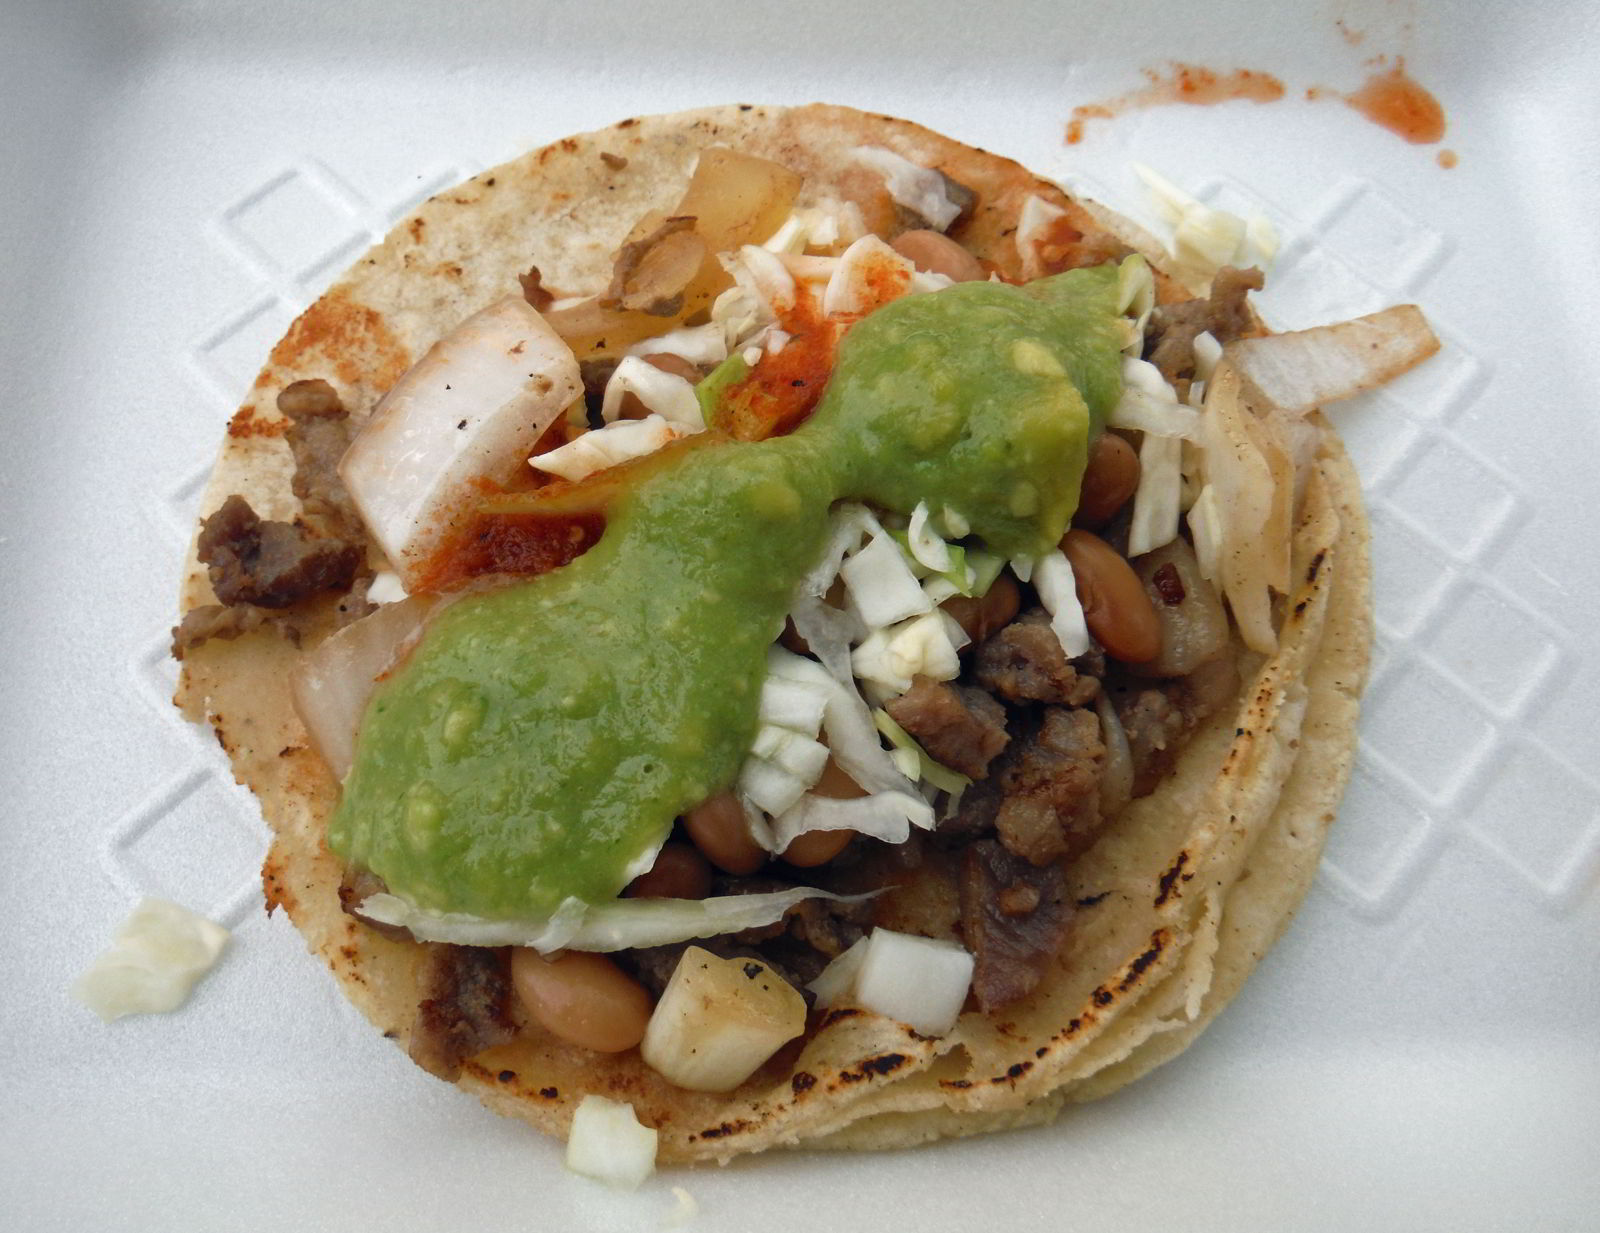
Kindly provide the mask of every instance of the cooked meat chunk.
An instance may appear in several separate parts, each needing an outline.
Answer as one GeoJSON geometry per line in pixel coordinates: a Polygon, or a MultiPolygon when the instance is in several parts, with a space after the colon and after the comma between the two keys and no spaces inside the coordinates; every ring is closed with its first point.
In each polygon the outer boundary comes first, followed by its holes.
{"type": "Polygon", "coordinates": [[[1073,909],[1066,892],[1065,878],[1060,864],[1032,865],[991,839],[972,844],[965,853],[960,880],[961,924],[965,946],[975,956],[974,992],[981,1009],[988,1012],[1022,999],[1037,986],[1054,955],[1058,952],[1069,930],[1073,909]]]}
{"type": "Polygon", "coordinates": [[[527,272],[517,276],[524,298],[529,305],[539,312],[543,312],[551,306],[555,298],[552,292],[543,286],[541,272],[537,266],[530,266],[527,272]]]}
{"type": "Polygon", "coordinates": [[[1133,796],[1149,795],[1170,771],[1176,759],[1179,742],[1189,727],[1183,712],[1166,690],[1152,688],[1121,695],[1114,702],[1128,740],[1134,771],[1133,796]]]}
{"type": "Polygon", "coordinates": [[[241,495],[234,494],[204,522],[198,541],[198,558],[207,565],[214,591],[224,604],[250,603],[259,607],[280,609],[318,592],[348,588],[365,557],[361,545],[317,535],[302,524],[262,520],[241,495]]]}
{"type": "Polygon", "coordinates": [[[612,957],[656,998],[660,997],[687,947],[696,946],[722,958],[749,958],[764,963],[799,992],[809,1005],[815,996],[806,987],[826,966],[828,958],[795,942],[787,936],[766,940],[759,946],[737,940],[738,935],[720,935],[679,943],[615,952],[612,957]]]}
{"type": "Polygon", "coordinates": [[[974,654],[972,672],[980,687],[1012,704],[1038,702],[1075,706],[1087,705],[1098,695],[1099,685],[1092,675],[1080,671],[1068,660],[1043,608],[1033,608],[982,643],[974,654]]]}
{"type": "Polygon", "coordinates": [[[410,1056],[427,1071],[451,1082],[458,1078],[464,1061],[487,1049],[510,1040],[515,1034],[508,950],[431,944],[423,977],[424,999],[419,1004],[409,1043],[410,1056]]]}
{"type": "Polygon", "coordinates": [[[1035,729],[1017,736],[993,766],[989,778],[966,792],[956,815],[940,824],[938,834],[945,839],[976,835],[993,830],[1008,849],[1038,866],[1080,853],[1092,844],[1103,823],[1099,808],[1099,782],[1106,756],[1097,716],[1091,710],[1047,708],[1035,729]]]}
{"type": "Polygon", "coordinates": [[[885,703],[885,709],[936,761],[974,779],[983,779],[992,760],[1005,748],[1008,740],[1004,707],[979,689],[935,681],[921,675],[914,677],[911,690],[885,703]]]}
{"type": "Polygon", "coordinates": [[[302,518],[316,530],[351,540],[360,539],[362,522],[336,469],[352,438],[347,412],[334,388],[324,380],[301,380],[286,387],[277,397],[277,408],[290,422],[285,435],[296,462],[291,488],[302,504],[302,518]]]}
{"type": "Polygon", "coordinates": [[[1145,346],[1146,358],[1160,370],[1168,382],[1178,387],[1180,396],[1185,396],[1195,372],[1194,340],[1201,332],[1209,332],[1221,343],[1249,334],[1255,325],[1246,298],[1247,292],[1262,289],[1262,272],[1254,268],[1241,270],[1225,265],[1214,277],[1208,296],[1159,307],[1153,312],[1145,346]]]}

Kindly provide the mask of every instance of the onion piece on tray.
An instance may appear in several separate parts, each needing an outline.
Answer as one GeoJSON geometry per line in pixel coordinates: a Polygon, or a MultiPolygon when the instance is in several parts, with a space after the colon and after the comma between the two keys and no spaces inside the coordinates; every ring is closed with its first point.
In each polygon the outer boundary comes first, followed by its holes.
{"type": "Polygon", "coordinates": [[[503,484],[519,471],[541,435],[583,391],[576,358],[538,312],[520,298],[509,297],[472,316],[438,341],[378,404],[340,463],[339,471],[368,528],[409,590],[416,589],[424,563],[446,536],[454,519],[481,498],[479,480],[503,484]]]}

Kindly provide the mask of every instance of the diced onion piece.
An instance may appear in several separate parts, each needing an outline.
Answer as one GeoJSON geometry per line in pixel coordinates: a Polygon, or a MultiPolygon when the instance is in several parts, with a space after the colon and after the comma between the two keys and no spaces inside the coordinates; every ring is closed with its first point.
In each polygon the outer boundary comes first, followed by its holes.
{"type": "Polygon", "coordinates": [[[854,948],[835,959],[818,979],[829,993],[830,1004],[848,1002],[903,1023],[924,1036],[943,1036],[955,1026],[971,984],[974,968],[973,956],[957,943],[875,928],[859,951],[854,948]]]}
{"type": "Polygon", "coordinates": [[[301,657],[290,678],[291,699],[313,745],[337,778],[343,780],[353,761],[357,733],[376,683],[415,645],[427,619],[439,601],[433,596],[415,596],[381,606],[374,612],[334,632],[301,657]]]}
{"type": "Polygon", "coordinates": [[[1238,372],[1264,399],[1289,416],[1300,416],[1319,406],[1370,390],[1404,373],[1437,351],[1440,343],[1415,305],[1401,305],[1349,321],[1255,339],[1241,339],[1229,344],[1228,351],[1238,372]]]}
{"type": "Polygon", "coordinates": [[[815,1004],[818,1009],[827,1009],[851,996],[869,943],[869,937],[864,935],[829,962],[819,975],[806,986],[815,996],[815,1004]]]}
{"type": "Polygon", "coordinates": [[[897,694],[910,689],[913,676],[924,675],[936,680],[950,680],[959,675],[960,667],[957,651],[939,612],[935,611],[872,632],[851,655],[853,673],[861,679],[874,682],[897,694]]]}
{"type": "Polygon", "coordinates": [[[170,1012],[182,1005],[199,979],[213,967],[230,936],[225,928],[179,905],[156,898],[143,898],[120,928],[112,945],[99,955],[73,985],[72,995],[108,1023],[126,1015],[170,1012]]]}
{"type": "Polygon", "coordinates": [[[947,196],[943,177],[935,170],[921,166],[886,148],[875,146],[862,146],[855,151],[856,159],[878,171],[884,178],[885,187],[893,201],[916,214],[938,231],[945,231],[960,214],[960,207],[947,196]]]}
{"type": "Polygon", "coordinates": [[[695,365],[717,365],[728,356],[728,345],[722,328],[713,321],[703,325],[681,328],[645,339],[628,347],[626,354],[632,356],[643,356],[655,354],[675,354],[695,365]]]}
{"type": "Polygon", "coordinates": [[[366,597],[368,602],[377,605],[391,604],[407,598],[407,594],[399,575],[391,571],[378,571],[373,577],[367,588],[366,597]]]}
{"type": "Polygon", "coordinates": [[[654,1172],[659,1135],[657,1130],[640,1125],[631,1104],[592,1094],[585,1095],[574,1112],[567,1144],[565,1164],[570,1171],[618,1188],[635,1189],[654,1172]]]}
{"type": "Polygon", "coordinates": [[[1175,273],[1191,291],[1202,294],[1217,271],[1223,265],[1269,267],[1279,245],[1275,231],[1268,219],[1258,214],[1248,221],[1228,212],[1209,207],[1148,167],[1134,164],[1135,171],[1151,193],[1164,219],[1173,229],[1170,247],[1175,273]]]}
{"type": "Polygon", "coordinates": [[[1091,644],[1083,610],[1077,596],[1074,574],[1064,553],[1057,549],[1038,558],[1033,567],[1032,581],[1042,604],[1051,615],[1051,625],[1068,659],[1087,653],[1091,644]]]}
{"type": "Polygon", "coordinates": [[[839,570],[851,604],[858,616],[869,627],[887,626],[930,610],[931,606],[894,538],[880,530],[866,545],[843,562],[839,570]]]}
{"type": "Polygon", "coordinates": [[[670,1082],[692,1091],[729,1092],[750,1076],[785,1043],[804,1032],[806,1009],[801,993],[763,963],[748,958],[720,958],[697,946],[684,952],[652,1014],[640,1047],[643,1060],[670,1082]]]}
{"type": "Polygon", "coordinates": [[[338,470],[370,533],[409,589],[414,589],[429,555],[439,547],[455,516],[481,499],[481,481],[504,483],[510,480],[544,431],[583,392],[577,362],[570,348],[521,297],[509,297],[472,316],[443,337],[382,398],[340,462],[338,470]]]}
{"type": "Polygon", "coordinates": [[[1047,273],[1038,248],[1055,221],[1065,216],[1066,211],[1035,194],[1024,199],[1014,239],[1023,281],[1031,281],[1047,273]]]}
{"type": "Polygon", "coordinates": [[[826,687],[815,682],[782,678],[769,673],[763,684],[759,707],[760,720],[763,724],[774,725],[814,738],[821,729],[829,693],[826,687]]]}
{"type": "Polygon", "coordinates": [[[701,900],[619,899],[590,905],[571,897],[547,918],[532,920],[491,920],[463,913],[443,913],[415,907],[395,894],[381,893],[368,896],[359,907],[361,916],[409,930],[417,940],[481,946],[528,946],[545,953],[563,949],[603,952],[669,944],[774,924],[793,906],[811,897],[853,902],[857,899],[806,886],[798,886],[781,891],[746,895],[716,896],[701,900]]]}
{"type": "Polygon", "coordinates": [[[1128,557],[1140,556],[1170,542],[1178,533],[1182,481],[1181,466],[1183,439],[1146,433],[1140,447],[1140,476],[1135,495],[1129,532],[1128,557]]]}
{"type": "Polygon", "coordinates": [[[841,256],[823,294],[822,311],[826,317],[859,317],[884,304],[910,292],[915,266],[876,235],[867,234],[855,241],[841,256]]]}
{"type": "Polygon", "coordinates": [[[705,425],[700,405],[693,385],[679,375],[665,371],[637,356],[625,356],[618,363],[606,385],[602,402],[602,418],[607,424],[617,421],[625,395],[632,393],[648,412],[656,414],[669,423],[688,432],[702,431],[705,425]]]}
{"type": "Polygon", "coordinates": [[[575,482],[626,461],[653,453],[669,442],[685,435],[659,415],[653,414],[638,420],[620,420],[582,434],[566,444],[528,459],[530,466],[575,482]]]}

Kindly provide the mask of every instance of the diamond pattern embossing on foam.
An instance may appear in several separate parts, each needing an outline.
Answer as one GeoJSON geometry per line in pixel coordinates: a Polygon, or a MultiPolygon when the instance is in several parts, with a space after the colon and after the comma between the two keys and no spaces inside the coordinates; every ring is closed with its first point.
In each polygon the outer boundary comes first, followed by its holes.
{"type": "Polygon", "coordinates": [[[1337,184],[1329,198],[1312,213],[1308,233],[1316,235],[1318,247],[1336,251],[1382,289],[1400,296],[1414,295],[1445,261],[1452,245],[1443,234],[1413,217],[1371,181],[1351,179],[1337,184]]]}
{"type": "Polygon", "coordinates": [[[1489,755],[1501,736],[1489,718],[1439,672],[1401,646],[1393,649],[1371,684],[1363,708],[1362,755],[1391,781],[1410,787],[1429,806],[1443,811],[1457,804],[1492,761],[1489,755]]]}
{"type": "Polygon", "coordinates": [[[1353,772],[1336,826],[1331,828],[1320,874],[1325,883],[1365,916],[1382,919],[1397,911],[1427,868],[1443,840],[1444,832],[1410,786],[1393,781],[1364,758],[1353,772]]]}
{"type": "Polygon", "coordinates": [[[326,264],[332,255],[364,236],[353,207],[336,178],[320,173],[314,164],[283,170],[224,211],[221,217],[221,233],[268,276],[300,276],[326,264]]]}
{"type": "Polygon", "coordinates": [[[1496,764],[1485,790],[1467,812],[1465,829],[1482,847],[1496,856],[1540,896],[1546,907],[1557,910],[1569,905],[1600,874],[1600,789],[1590,776],[1562,763],[1543,749],[1521,741],[1497,752],[1496,764]]]}
{"type": "Polygon", "coordinates": [[[108,876],[131,899],[148,894],[173,899],[231,927],[261,902],[258,870],[267,835],[253,798],[230,782],[225,773],[210,766],[187,771],[117,820],[108,831],[100,855],[108,876]]]}
{"type": "Polygon", "coordinates": [[[1433,433],[1409,464],[1398,470],[1382,497],[1383,504],[1426,531],[1435,543],[1445,546],[1459,561],[1476,562],[1488,557],[1529,514],[1528,504],[1511,478],[1451,433],[1433,433]]]}

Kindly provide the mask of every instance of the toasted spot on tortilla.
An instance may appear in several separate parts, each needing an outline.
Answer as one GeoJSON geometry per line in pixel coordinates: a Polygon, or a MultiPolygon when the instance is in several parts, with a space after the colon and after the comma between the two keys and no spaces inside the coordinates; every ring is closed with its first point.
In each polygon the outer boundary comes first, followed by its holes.
{"type": "Polygon", "coordinates": [[[365,381],[380,389],[390,388],[411,365],[411,359],[377,311],[356,301],[346,290],[336,287],[301,313],[271,353],[268,365],[296,372],[330,368],[343,383],[352,384],[365,381]]]}

